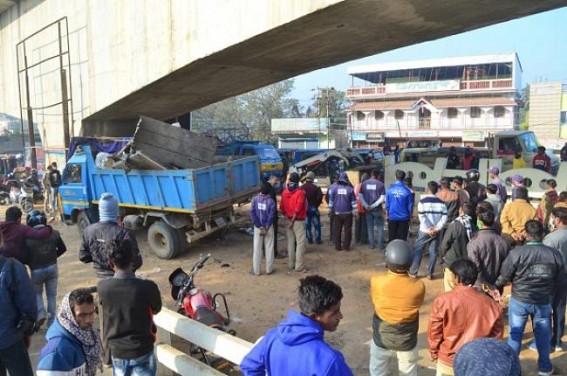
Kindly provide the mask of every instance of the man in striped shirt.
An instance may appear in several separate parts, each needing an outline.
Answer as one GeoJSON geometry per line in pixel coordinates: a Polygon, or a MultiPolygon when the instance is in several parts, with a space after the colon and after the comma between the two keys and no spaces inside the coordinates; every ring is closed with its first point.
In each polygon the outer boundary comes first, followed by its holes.
{"type": "Polygon", "coordinates": [[[415,245],[413,262],[409,272],[410,277],[416,278],[421,262],[423,250],[426,246],[429,247],[429,261],[427,271],[427,279],[433,279],[434,272],[437,255],[437,251],[439,240],[439,234],[447,220],[447,209],[445,203],[436,196],[438,189],[438,184],[431,180],[428,184],[426,193],[421,198],[418,204],[418,215],[420,223],[418,236],[415,245]]]}

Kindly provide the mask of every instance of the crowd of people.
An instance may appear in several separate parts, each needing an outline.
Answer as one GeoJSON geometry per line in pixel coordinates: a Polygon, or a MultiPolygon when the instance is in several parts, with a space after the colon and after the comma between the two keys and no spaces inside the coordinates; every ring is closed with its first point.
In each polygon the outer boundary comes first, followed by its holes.
{"type": "Polygon", "coordinates": [[[26,217],[27,224],[22,224],[22,211],[16,206],[7,208],[5,221],[0,223],[0,304],[2,311],[0,318],[0,374],[5,375],[6,371],[15,376],[30,376],[34,374],[28,352],[31,337],[47,322],[46,345],[42,348],[36,368],[36,375],[80,375],[93,376],[102,370],[103,364],[113,368],[113,375],[156,375],[157,364],[154,351],[155,331],[153,317],[162,307],[161,294],[153,281],[137,279],[134,273],[143,263],[135,237],[130,231],[118,225],[119,203],[111,193],[104,193],[99,200],[99,215],[100,221],[89,226],[83,232],[79,260],[85,263],[92,263],[99,284],[90,288],[79,288],[65,294],[57,309],[58,266],[56,261],[66,250],[66,246],[59,233],[47,224],[47,217],[44,212],[33,210],[26,217]],[[94,319],[97,310],[100,318],[99,329],[94,329],[94,319]],[[43,300],[44,286],[47,299],[47,309],[43,300]],[[94,291],[98,291],[98,300],[93,295],[94,291]],[[24,264],[30,268],[30,275],[26,270],[24,264]]]}
{"type": "MultiPolygon", "coordinates": [[[[567,296],[567,192],[557,192],[555,179],[546,180],[546,191],[537,206],[532,205],[523,177],[515,174],[510,201],[496,167],[488,170],[490,185],[482,185],[478,170],[468,170],[466,180],[458,177],[429,183],[417,203],[411,181],[402,170],[395,171],[396,182],[386,188],[380,171],[370,171],[354,186],[345,171],[336,175],[325,196],[310,172],[302,183],[299,174],[291,173],[278,207],[275,195],[276,177],[264,183],[249,207],[254,230],[252,276],[260,275],[263,254],[266,260],[265,274],[274,273],[274,257],[288,257],[288,274],[308,272],[304,259],[306,243],[323,245],[319,207],[324,199],[328,202],[331,230],[329,235],[336,251],[349,252],[355,242],[367,245],[370,252],[383,252],[388,273],[378,273],[370,279],[370,299],[374,308],[369,368],[371,375],[387,375],[395,359],[401,375],[417,375],[419,317],[427,289],[420,277],[439,278],[438,265],[442,264],[444,293],[432,300],[428,319],[427,342],[431,358],[437,365],[437,375],[477,375],[520,375],[519,355],[527,321],[532,319],[534,340],[529,346],[538,353],[538,375],[545,376],[554,372],[549,353],[562,350],[567,296]],[[509,336],[504,343],[503,290],[510,283],[512,288],[508,308],[509,336]],[[277,249],[278,216],[285,220],[287,252],[277,249]],[[409,241],[415,205],[419,222],[415,241],[409,241]],[[423,275],[421,266],[424,250],[430,256],[423,275]],[[475,359],[483,359],[482,366],[474,367],[475,359]]],[[[0,306],[0,374],[33,375],[28,350],[31,335],[47,322],[46,344],[40,352],[37,375],[95,375],[105,364],[112,367],[115,375],[156,375],[156,360],[154,352],[155,328],[151,319],[163,306],[156,283],[136,278],[135,272],[144,263],[132,232],[118,225],[119,203],[111,193],[103,193],[98,202],[99,221],[84,229],[78,257],[81,262],[92,264],[98,283],[95,289],[80,288],[66,293],[57,310],[58,258],[67,251],[60,233],[48,225],[45,213],[35,210],[28,214],[24,225],[20,208],[8,207],[5,221],[0,224],[0,306]],[[94,326],[95,311],[99,311],[99,332],[94,326]]],[[[300,279],[298,298],[300,312],[290,312],[284,321],[268,332],[244,359],[241,366],[244,375],[293,374],[352,375],[343,355],[324,341],[324,331],[335,331],[343,317],[341,311],[342,289],[335,282],[315,274],[300,279]]]]}
{"type": "MultiPolygon", "coordinates": [[[[369,369],[372,376],[390,374],[391,363],[397,358],[399,373],[405,375],[417,375],[419,312],[425,297],[425,285],[419,277],[423,252],[426,248],[430,256],[424,277],[437,279],[438,258],[443,269],[444,293],[435,298],[430,309],[427,332],[427,340],[431,359],[437,363],[437,375],[521,375],[519,356],[528,318],[533,322],[534,341],[528,347],[538,352],[538,376],[553,375],[554,368],[550,360],[550,352],[563,350],[561,338],[564,334],[567,291],[567,192],[556,193],[556,180],[546,180],[546,190],[537,206],[532,205],[523,177],[519,175],[512,176],[512,195],[509,201],[505,183],[499,179],[499,168],[488,169],[488,186],[481,184],[478,170],[468,170],[465,178],[444,179],[440,182],[430,181],[417,203],[418,230],[415,242],[408,242],[415,197],[411,182],[401,170],[396,171],[396,182],[386,189],[379,171],[362,175],[360,183],[352,187],[345,172],[337,175],[327,194],[331,228],[330,235],[336,251],[351,250],[353,219],[355,223],[355,241],[367,245],[370,251],[383,250],[388,274],[379,273],[370,279],[370,294],[374,309],[369,369]],[[511,283],[511,295],[507,303],[509,335],[504,343],[503,307],[507,304],[502,291],[511,283]],[[387,220],[388,242],[384,238],[384,228],[387,220]]],[[[245,375],[298,374],[351,375],[343,356],[323,342],[323,331],[335,331],[342,317],[340,311],[341,289],[332,282],[317,275],[301,279],[299,298],[301,315],[294,313],[267,334],[244,360],[242,367],[245,375]],[[301,364],[303,372],[296,370],[297,364],[301,364]],[[296,361],[289,362],[290,353],[296,361]]],[[[320,224],[320,220],[305,221],[310,212],[317,217],[322,194],[313,187],[313,175],[307,175],[307,184],[301,185],[298,174],[292,174],[282,196],[279,212],[287,219],[289,269],[302,272],[306,269],[303,260],[305,233],[310,240],[311,227],[307,222],[320,224]]],[[[254,212],[265,210],[264,218],[272,217],[275,203],[254,205],[251,210],[257,232],[261,236],[254,212]]],[[[261,246],[255,246],[254,272],[261,253],[261,246]]],[[[266,254],[271,253],[269,242],[265,242],[266,254]]],[[[269,273],[274,272],[268,255],[269,273]]],[[[321,231],[316,229],[316,240],[320,239],[321,231]]]]}

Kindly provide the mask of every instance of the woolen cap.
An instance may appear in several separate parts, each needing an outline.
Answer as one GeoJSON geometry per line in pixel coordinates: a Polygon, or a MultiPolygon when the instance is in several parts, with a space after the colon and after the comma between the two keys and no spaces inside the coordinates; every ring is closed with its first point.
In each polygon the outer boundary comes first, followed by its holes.
{"type": "Polygon", "coordinates": [[[116,222],[119,215],[119,205],[118,200],[114,197],[112,193],[103,193],[99,201],[99,214],[100,222],[116,222]]]}

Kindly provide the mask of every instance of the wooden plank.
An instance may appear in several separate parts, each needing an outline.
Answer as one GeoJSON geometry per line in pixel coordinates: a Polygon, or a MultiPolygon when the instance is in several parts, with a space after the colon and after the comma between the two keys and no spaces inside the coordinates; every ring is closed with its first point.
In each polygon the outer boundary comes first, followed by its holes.
{"type": "Polygon", "coordinates": [[[187,169],[191,169],[211,166],[214,162],[214,156],[219,142],[216,138],[193,132],[153,119],[147,117],[141,116],[134,136],[133,143],[135,150],[139,150],[150,159],[168,168],[187,169]]]}

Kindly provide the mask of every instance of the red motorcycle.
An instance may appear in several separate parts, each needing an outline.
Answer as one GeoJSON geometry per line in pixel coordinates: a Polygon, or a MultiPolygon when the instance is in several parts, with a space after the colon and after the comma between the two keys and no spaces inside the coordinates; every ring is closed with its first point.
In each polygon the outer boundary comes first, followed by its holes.
{"type": "MultiPolygon", "coordinates": [[[[225,296],[221,293],[217,293],[213,296],[206,290],[201,288],[195,287],[194,280],[197,273],[204,265],[212,254],[208,254],[201,257],[192,267],[189,273],[184,272],[182,268],[178,268],[171,273],[169,277],[169,281],[171,285],[171,296],[176,301],[176,305],[179,313],[210,327],[235,335],[236,333],[232,330],[227,330],[227,326],[230,322],[230,314],[225,296]],[[220,297],[221,303],[224,307],[226,317],[217,310],[220,305],[216,302],[220,297]]],[[[191,351],[192,355],[199,353],[207,365],[212,366],[204,350],[196,346],[192,346],[191,351]]]]}

